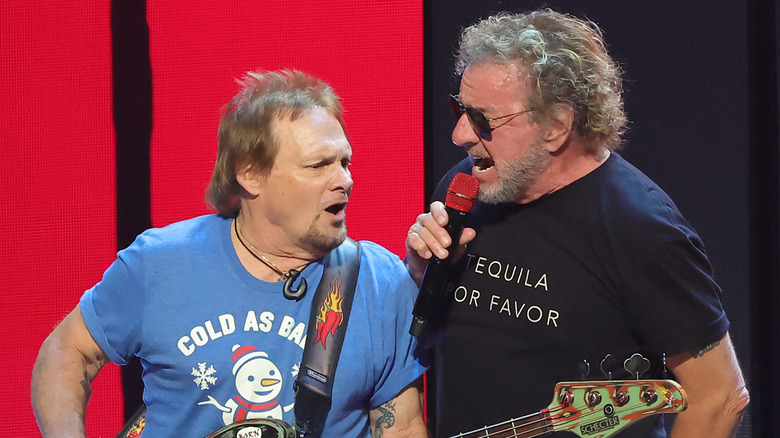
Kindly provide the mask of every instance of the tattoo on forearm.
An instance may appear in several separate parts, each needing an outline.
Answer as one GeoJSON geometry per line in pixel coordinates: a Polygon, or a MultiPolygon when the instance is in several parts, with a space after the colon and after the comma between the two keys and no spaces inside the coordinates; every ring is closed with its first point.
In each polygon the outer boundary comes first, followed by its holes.
{"type": "Polygon", "coordinates": [[[702,356],[708,352],[712,350],[720,344],[720,341],[717,341],[713,343],[703,347],[697,350],[693,350],[689,352],[692,354],[693,358],[697,358],[702,356]]]}
{"type": "Polygon", "coordinates": [[[82,389],[83,389],[86,396],[88,399],[90,396],[92,391],[91,386],[91,382],[87,379],[85,379],[80,382],[82,389]]]}
{"type": "Polygon", "coordinates": [[[382,415],[377,419],[375,424],[373,436],[376,438],[382,437],[385,430],[393,426],[395,422],[395,410],[394,401],[391,400],[378,408],[382,415]]]}

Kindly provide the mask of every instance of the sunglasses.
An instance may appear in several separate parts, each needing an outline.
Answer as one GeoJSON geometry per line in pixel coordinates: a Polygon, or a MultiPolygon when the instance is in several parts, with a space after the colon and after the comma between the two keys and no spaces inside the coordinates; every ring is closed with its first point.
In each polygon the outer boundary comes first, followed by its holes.
{"type": "Polygon", "coordinates": [[[488,118],[479,110],[461,103],[458,96],[450,94],[449,98],[452,111],[456,118],[459,119],[465,113],[473,130],[483,139],[491,141],[493,128],[491,127],[490,122],[522,114],[528,112],[533,111],[533,109],[528,109],[514,113],[492,118],[488,118]]]}

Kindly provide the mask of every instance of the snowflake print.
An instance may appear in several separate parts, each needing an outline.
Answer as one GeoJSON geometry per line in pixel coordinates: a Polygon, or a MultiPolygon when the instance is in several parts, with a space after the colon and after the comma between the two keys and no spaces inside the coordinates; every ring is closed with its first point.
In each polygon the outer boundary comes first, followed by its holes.
{"type": "Polygon", "coordinates": [[[293,365],[291,373],[292,376],[295,377],[299,374],[300,367],[300,363],[293,365]]]}
{"type": "Polygon", "coordinates": [[[205,390],[210,388],[208,384],[215,385],[218,377],[212,376],[216,371],[212,364],[206,369],[206,362],[198,363],[198,369],[192,368],[191,376],[192,375],[196,377],[193,381],[199,386],[201,390],[205,390]]]}

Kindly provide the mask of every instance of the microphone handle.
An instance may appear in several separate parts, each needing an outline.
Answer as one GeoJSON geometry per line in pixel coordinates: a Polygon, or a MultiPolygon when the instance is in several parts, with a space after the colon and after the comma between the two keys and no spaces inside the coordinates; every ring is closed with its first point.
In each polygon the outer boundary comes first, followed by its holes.
{"type": "Polygon", "coordinates": [[[440,318],[438,310],[443,308],[441,301],[451,269],[451,262],[452,252],[456,250],[466,221],[467,213],[445,205],[448,216],[448,224],[444,227],[451,239],[452,243],[449,248],[450,253],[446,259],[440,259],[435,256],[431,257],[424,273],[419,292],[414,306],[412,323],[409,332],[412,336],[421,337],[424,333],[431,320],[440,318]]]}

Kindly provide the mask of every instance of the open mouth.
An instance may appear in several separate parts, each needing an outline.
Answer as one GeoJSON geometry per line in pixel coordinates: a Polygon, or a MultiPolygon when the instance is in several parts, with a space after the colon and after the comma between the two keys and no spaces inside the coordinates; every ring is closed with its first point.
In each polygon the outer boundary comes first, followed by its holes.
{"type": "Polygon", "coordinates": [[[326,211],[334,215],[336,215],[340,213],[345,210],[347,204],[346,202],[344,203],[338,203],[326,208],[325,211],[326,211]]]}
{"type": "Polygon", "coordinates": [[[472,157],[475,170],[479,172],[484,172],[489,170],[494,167],[494,163],[493,159],[474,156],[472,157]]]}

